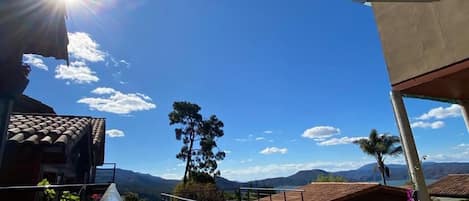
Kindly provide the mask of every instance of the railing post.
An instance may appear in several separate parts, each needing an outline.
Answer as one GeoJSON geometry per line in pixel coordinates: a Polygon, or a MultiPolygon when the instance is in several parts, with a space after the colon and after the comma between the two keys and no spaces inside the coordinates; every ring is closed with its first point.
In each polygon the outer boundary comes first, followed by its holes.
{"type": "Polygon", "coordinates": [[[304,201],[303,192],[301,192],[301,200],[304,201]]]}
{"type": "Polygon", "coordinates": [[[283,193],[284,197],[284,201],[286,201],[286,192],[284,191],[283,193]]]}
{"type": "Polygon", "coordinates": [[[271,201],[272,201],[272,194],[269,194],[270,200],[271,201]]]}
{"type": "Polygon", "coordinates": [[[258,190],[257,193],[257,200],[260,201],[260,195],[258,190]]]}

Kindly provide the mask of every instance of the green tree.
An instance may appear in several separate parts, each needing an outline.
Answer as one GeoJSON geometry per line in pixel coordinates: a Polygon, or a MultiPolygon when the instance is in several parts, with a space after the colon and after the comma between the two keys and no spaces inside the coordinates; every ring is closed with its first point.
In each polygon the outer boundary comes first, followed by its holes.
{"type": "Polygon", "coordinates": [[[176,156],[177,158],[186,162],[186,163],[183,181],[185,184],[190,177],[199,178],[206,178],[202,175],[209,175],[213,177],[221,173],[217,170],[217,161],[224,159],[225,155],[224,151],[220,151],[217,146],[216,140],[224,135],[223,129],[224,125],[222,121],[218,119],[215,115],[211,115],[208,119],[204,119],[200,113],[201,108],[196,104],[188,102],[173,102],[173,110],[169,115],[170,125],[178,125],[179,127],[175,129],[176,140],[182,140],[183,144],[180,152],[176,156]],[[215,147],[219,150],[216,153],[212,152],[215,147]]]}
{"type": "Polygon", "coordinates": [[[402,153],[402,147],[399,145],[400,143],[399,137],[385,134],[379,135],[376,129],[372,129],[369,135],[368,139],[362,139],[354,141],[354,145],[355,144],[359,145],[362,151],[366,154],[375,157],[377,164],[378,170],[380,171],[384,185],[387,185],[386,181],[386,177],[390,177],[390,172],[388,167],[384,164],[385,156],[396,156],[402,153]]]}
{"type": "Polygon", "coordinates": [[[347,182],[347,181],[344,177],[340,176],[335,176],[331,174],[327,175],[323,174],[319,174],[321,175],[318,175],[315,181],[318,182],[347,182]]]}
{"type": "Polygon", "coordinates": [[[146,199],[144,199],[140,198],[138,194],[136,193],[131,192],[127,192],[123,197],[123,200],[126,201],[146,201],[146,199]]]}

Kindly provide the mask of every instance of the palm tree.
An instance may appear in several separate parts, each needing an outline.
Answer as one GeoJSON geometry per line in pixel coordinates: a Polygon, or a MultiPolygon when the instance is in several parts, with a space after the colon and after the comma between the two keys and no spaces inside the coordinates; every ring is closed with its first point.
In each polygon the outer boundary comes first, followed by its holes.
{"type": "Polygon", "coordinates": [[[362,139],[354,141],[353,143],[359,145],[362,151],[366,154],[374,157],[377,161],[377,166],[381,174],[384,185],[387,185],[386,181],[386,177],[390,177],[390,172],[388,167],[384,165],[384,160],[386,155],[390,156],[394,156],[398,155],[402,153],[402,147],[399,145],[400,143],[399,137],[385,134],[379,135],[376,129],[372,129],[368,138],[369,139],[362,139]]]}

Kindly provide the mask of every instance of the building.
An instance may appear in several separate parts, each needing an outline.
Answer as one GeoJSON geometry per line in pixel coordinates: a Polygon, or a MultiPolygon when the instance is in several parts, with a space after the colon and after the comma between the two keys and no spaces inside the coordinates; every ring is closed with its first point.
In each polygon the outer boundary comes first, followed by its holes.
{"type": "Polygon", "coordinates": [[[297,188],[305,191],[304,192],[292,191],[279,193],[271,196],[263,197],[262,201],[303,201],[364,201],[407,201],[407,190],[402,188],[381,185],[377,183],[346,182],[345,182],[313,182],[313,183],[297,188]]]}
{"type": "Polygon", "coordinates": [[[469,200],[469,174],[451,174],[443,178],[428,186],[428,188],[431,196],[437,198],[434,200],[445,201],[456,201],[469,200]]]}
{"type": "MultiPolygon", "coordinates": [[[[105,119],[82,116],[59,115],[55,114],[52,108],[40,102],[23,95],[14,107],[14,112],[10,117],[10,121],[8,127],[8,138],[5,149],[2,166],[0,169],[0,186],[4,187],[19,186],[36,186],[39,181],[46,179],[52,184],[85,184],[94,183],[96,174],[96,167],[103,165],[104,161],[105,139],[105,119]]],[[[0,197],[5,198],[11,198],[11,200],[33,200],[36,193],[12,192],[4,192],[0,192],[0,197]]]]}

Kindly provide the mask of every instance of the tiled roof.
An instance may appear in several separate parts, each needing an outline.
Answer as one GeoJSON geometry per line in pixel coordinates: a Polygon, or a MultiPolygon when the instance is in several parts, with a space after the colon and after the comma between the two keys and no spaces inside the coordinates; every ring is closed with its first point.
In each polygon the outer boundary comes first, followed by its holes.
{"type": "MultiPolygon", "coordinates": [[[[304,190],[303,195],[303,199],[306,201],[339,201],[346,200],[351,197],[355,195],[368,192],[372,190],[380,188],[384,188],[393,190],[404,191],[403,189],[391,187],[386,187],[381,185],[377,183],[371,183],[349,182],[313,182],[313,183],[297,188],[304,190]]],[[[301,192],[286,192],[286,200],[291,201],[301,201],[301,192]]],[[[278,194],[272,195],[272,201],[284,201],[284,196],[282,192],[278,194]]],[[[260,200],[264,201],[270,201],[269,197],[264,198],[260,200]]]]}
{"type": "Polygon", "coordinates": [[[452,197],[460,197],[469,198],[469,174],[451,174],[441,179],[430,185],[429,186],[429,190],[430,194],[435,196],[452,197]]]}
{"type": "Polygon", "coordinates": [[[102,164],[104,160],[105,123],[105,119],[80,116],[65,116],[50,114],[13,114],[10,118],[10,122],[8,128],[8,144],[37,145],[46,147],[53,146],[60,146],[66,148],[65,150],[71,150],[80,139],[87,134],[91,134],[90,139],[92,142],[93,150],[97,164],[102,164]]]}

